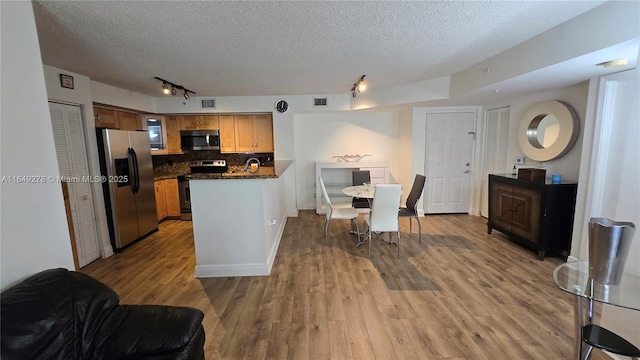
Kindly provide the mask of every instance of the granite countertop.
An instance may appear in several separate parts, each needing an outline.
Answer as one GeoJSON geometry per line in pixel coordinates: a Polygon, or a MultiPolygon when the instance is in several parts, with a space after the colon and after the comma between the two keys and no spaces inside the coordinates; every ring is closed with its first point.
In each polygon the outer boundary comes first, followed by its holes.
{"type": "Polygon", "coordinates": [[[228,172],[219,174],[215,173],[205,174],[207,173],[191,174],[191,180],[223,179],[261,179],[278,178],[292,165],[293,161],[291,160],[274,160],[274,166],[261,166],[257,172],[241,172],[242,166],[230,166],[228,172]]]}
{"type": "Polygon", "coordinates": [[[154,181],[164,180],[169,179],[176,179],[178,175],[162,175],[160,176],[154,176],[154,181]]]}

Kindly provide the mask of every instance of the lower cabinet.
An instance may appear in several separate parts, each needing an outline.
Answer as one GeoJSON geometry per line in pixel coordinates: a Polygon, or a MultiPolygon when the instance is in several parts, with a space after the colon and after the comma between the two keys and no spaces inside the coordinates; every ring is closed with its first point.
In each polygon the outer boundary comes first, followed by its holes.
{"type": "Polygon", "coordinates": [[[157,216],[159,221],[161,221],[167,218],[171,218],[180,219],[180,206],[177,179],[165,179],[163,180],[156,180],[154,182],[157,216]]]}
{"type": "Polygon", "coordinates": [[[166,203],[164,192],[164,185],[163,180],[154,181],[155,196],[156,206],[158,221],[164,220],[167,216],[166,203]]]}
{"type": "Polygon", "coordinates": [[[512,239],[524,245],[537,250],[539,259],[543,260],[547,251],[567,255],[571,248],[571,241],[577,189],[577,183],[565,182],[558,184],[532,182],[528,180],[519,179],[514,175],[498,175],[490,174],[489,179],[489,217],[487,225],[489,234],[495,229],[507,235],[512,239]]]}
{"type": "Polygon", "coordinates": [[[167,216],[173,218],[180,218],[180,204],[178,188],[178,183],[177,179],[163,179],[164,184],[164,188],[165,200],[167,212],[167,216]]]}

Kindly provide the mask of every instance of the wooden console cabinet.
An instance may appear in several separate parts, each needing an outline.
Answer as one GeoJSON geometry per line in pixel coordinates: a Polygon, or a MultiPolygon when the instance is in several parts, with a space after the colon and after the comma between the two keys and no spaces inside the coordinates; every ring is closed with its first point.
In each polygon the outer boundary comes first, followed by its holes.
{"type": "Polygon", "coordinates": [[[499,175],[489,174],[489,217],[487,225],[489,234],[495,229],[507,235],[514,240],[538,251],[538,259],[543,260],[547,251],[559,253],[565,256],[570,252],[577,188],[577,183],[564,181],[559,184],[552,184],[550,180],[541,183],[520,179],[515,175],[499,175]]]}

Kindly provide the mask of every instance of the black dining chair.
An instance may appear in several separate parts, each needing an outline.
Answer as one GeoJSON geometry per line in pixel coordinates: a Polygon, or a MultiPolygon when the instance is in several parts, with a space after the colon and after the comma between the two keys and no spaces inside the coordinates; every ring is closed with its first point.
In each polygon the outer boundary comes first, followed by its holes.
{"type": "MultiPolygon", "coordinates": [[[[354,170],[352,173],[352,185],[356,186],[357,185],[362,185],[366,182],[370,182],[370,170],[354,170]]],[[[370,204],[369,199],[363,198],[354,197],[352,200],[352,207],[358,209],[370,209],[370,204]]]]}
{"type": "Polygon", "coordinates": [[[412,232],[412,218],[415,218],[418,224],[419,240],[421,243],[421,226],[420,221],[418,215],[418,211],[417,204],[422,194],[426,179],[425,175],[416,174],[411,190],[407,198],[406,203],[406,207],[400,207],[398,214],[399,217],[409,217],[410,229],[410,235],[412,232]]]}

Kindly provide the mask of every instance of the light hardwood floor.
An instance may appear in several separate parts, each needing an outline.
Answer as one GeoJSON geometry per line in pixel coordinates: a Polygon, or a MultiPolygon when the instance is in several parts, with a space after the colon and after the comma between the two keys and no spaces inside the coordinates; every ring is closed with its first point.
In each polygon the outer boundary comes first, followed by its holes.
{"type": "MultiPolygon", "coordinates": [[[[486,219],[467,215],[440,215],[421,218],[423,232],[422,243],[418,243],[417,226],[413,224],[414,235],[409,235],[408,218],[401,219],[402,236],[400,261],[396,256],[396,248],[374,239],[371,258],[367,257],[366,247],[354,248],[355,236],[348,233],[348,221],[332,221],[330,228],[331,239],[327,244],[322,233],[324,217],[309,211],[301,211],[298,217],[288,219],[271,274],[263,277],[194,278],[195,257],[191,222],[164,221],[158,232],[116,255],[90,264],[81,270],[110,286],[120,295],[122,304],[161,304],[197,307],[203,310],[206,336],[205,352],[208,359],[539,359],[571,359],[573,348],[573,298],[555,287],[551,273],[564,259],[549,257],[543,261],[537,260],[536,253],[513,243],[495,230],[492,235],[486,235],[486,219]]],[[[592,359],[610,359],[596,350],[592,359]]]]}

